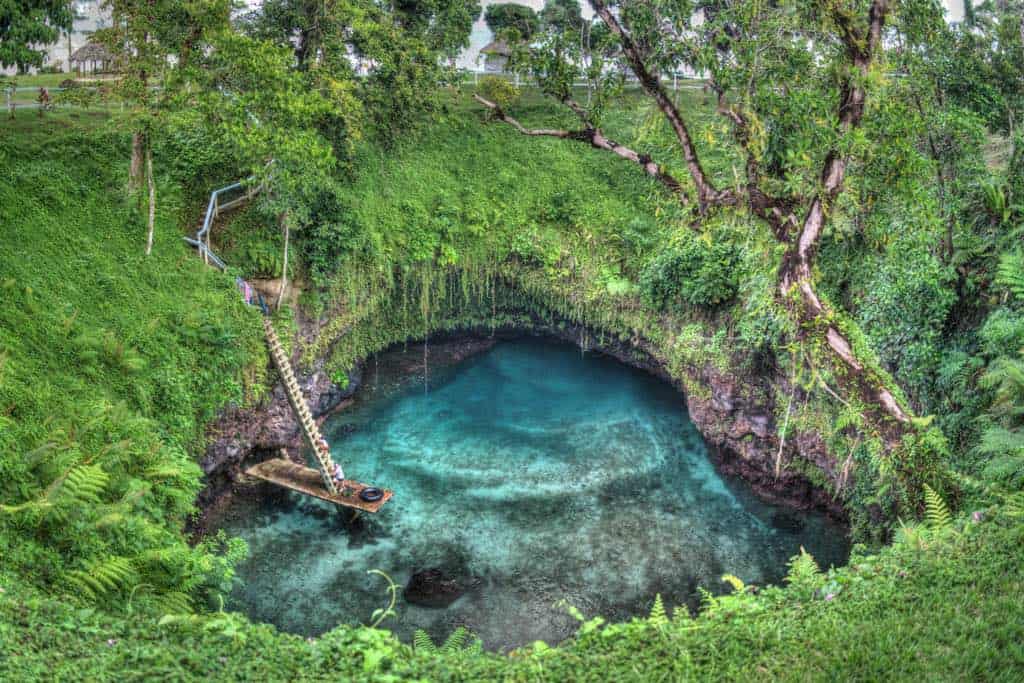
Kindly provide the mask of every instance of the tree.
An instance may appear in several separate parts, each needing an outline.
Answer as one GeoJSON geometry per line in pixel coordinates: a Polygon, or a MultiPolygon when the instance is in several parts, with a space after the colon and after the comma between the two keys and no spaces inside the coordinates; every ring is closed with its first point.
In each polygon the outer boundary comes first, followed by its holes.
{"type": "Polygon", "coordinates": [[[365,110],[384,140],[393,140],[398,132],[407,130],[424,115],[436,110],[436,86],[449,78],[453,71],[443,66],[443,61],[449,62],[467,42],[472,24],[480,13],[479,0],[411,0],[385,5],[367,0],[270,0],[246,16],[242,24],[248,35],[294,51],[298,70],[312,72],[314,81],[344,83],[353,96],[365,104],[365,110]],[[354,66],[365,73],[366,78],[354,79],[354,66]]]}
{"type": "Polygon", "coordinates": [[[484,18],[489,29],[497,36],[511,35],[514,30],[516,39],[528,43],[539,28],[540,22],[538,15],[532,8],[516,3],[501,3],[488,6],[485,11],[484,18]]]}
{"type": "Polygon", "coordinates": [[[117,86],[120,96],[132,107],[123,122],[132,132],[132,150],[129,171],[129,193],[139,193],[145,184],[148,203],[146,253],[151,254],[155,224],[156,194],[152,156],[153,138],[158,133],[163,114],[176,103],[177,74],[188,69],[200,38],[229,24],[231,0],[213,0],[197,3],[181,3],[170,0],[106,0],[104,7],[111,13],[112,27],[98,30],[93,37],[107,47],[124,70],[117,86]]]}
{"type": "Polygon", "coordinates": [[[690,208],[692,225],[698,230],[724,212],[748,213],[758,218],[784,252],[776,272],[775,299],[791,320],[790,338],[819,350],[818,358],[829,366],[828,377],[861,406],[865,429],[890,452],[902,448],[904,436],[914,432],[911,413],[891,386],[891,379],[866,360],[837,309],[821,296],[816,287],[816,261],[822,236],[839,202],[848,169],[867,153],[863,126],[869,93],[882,88],[885,59],[884,32],[892,11],[892,0],[808,1],[781,5],[754,1],[678,3],[659,0],[589,1],[617,44],[617,51],[606,50],[601,73],[630,70],[670,131],[682,159],[682,178],[665,164],[609,138],[601,128],[601,107],[587,108],[575,100],[572,83],[580,74],[579,49],[566,39],[560,25],[574,25],[574,20],[551,20],[550,38],[536,44],[523,68],[531,72],[544,92],[561,102],[581,121],[578,129],[529,129],[493,102],[477,96],[495,120],[510,124],[523,134],[579,141],[634,163],[690,208]],[[742,163],[729,169],[707,164],[708,155],[694,139],[692,123],[663,85],[660,76],[684,66],[707,74],[707,84],[717,101],[716,111],[730,133],[709,143],[717,153],[736,154],[742,163]]]}
{"type": "MultiPolygon", "coordinates": [[[[219,148],[231,150],[235,164],[263,188],[257,205],[276,220],[285,241],[278,303],[283,299],[294,238],[312,226],[336,222],[342,178],[351,173],[355,142],[365,135],[374,135],[387,144],[393,145],[435,109],[435,94],[449,73],[442,63],[465,44],[480,7],[475,0],[410,0],[386,6],[370,1],[318,2],[307,0],[272,0],[244,18],[245,33],[222,30],[195,59],[195,66],[188,72],[191,109],[202,117],[201,127],[211,131],[219,148]]],[[[197,123],[186,117],[184,125],[197,123]]]]}
{"type": "Polygon", "coordinates": [[[545,4],[539,15],[540,21],[548,27],[562,33],[579,32],[584,25],[579,0],[546,0],[545,4]]]}
{"type": "Polygon", "coordinates": [[[185,75],[189,80],[189,108],[183,108],[175,124],[179,129],[200,128],[206,132],[203,142],[225,151],[236,168],[264,190],[258,196],[258,205],[265,213],[275,217],[285,239],[278,304],[285,293],[292,230],[305,228],[315,220],[315,207],[323,203],[322,197],[334,193],[337,182],[335,175],[351,148],[351,142],[361,136],[362,104],[350,96],[343,84],[330,87],[322,81],[311,81],[317,71],[298,70],[291,46],[284,47],[226,30],[213,37],[185,75]]]}
{"type": "Polygon", "coordinates": [[[0,68],[16,67],[21,73],[29,68],[42,66],[46,53],[45,46],[56,42],[62,33],[71,29],[72,17],[68,3],[64,0],[20,0],[16,2],[0,2],[0,68]]]}

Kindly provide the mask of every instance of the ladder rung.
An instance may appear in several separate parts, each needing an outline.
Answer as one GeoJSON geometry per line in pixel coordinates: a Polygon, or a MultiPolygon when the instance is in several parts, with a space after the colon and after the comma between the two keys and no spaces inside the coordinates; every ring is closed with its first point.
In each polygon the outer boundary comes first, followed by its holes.
{"type": "Polygon", "coordinates": [[[323,438],[313,418],[308,405],[295,377],[294,372],[289,359],[285,353],[269,320],[264,318],[263,322],[272,358],[285,386],[289,401],[313,450],[317,461],[320,467],[320,472],[325,488],[333,494],[338,491],[328,471],[333,464],[329,455],[322,452],[319,447],[323,438]]]}

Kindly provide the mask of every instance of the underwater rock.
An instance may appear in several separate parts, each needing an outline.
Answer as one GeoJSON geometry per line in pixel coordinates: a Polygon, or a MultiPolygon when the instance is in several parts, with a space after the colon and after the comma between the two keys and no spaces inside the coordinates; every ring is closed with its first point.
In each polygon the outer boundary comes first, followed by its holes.
{"type": "Polygon", "coordinates": [[[772,514],[771,523],[774,528],[784,532],[795,534],[801,532],[805,525],[804,521],[796,515],[783,511],[772,514]]]}
{"type": "Polygon", "coordinates": [[[464,590],[459,581],[448,576],[440,568],[432,568],[414,573],[411,577],[404,590],[403,595],[406,601],[419,606],[433,608],[443,608],[447,607],[462,595],[464,590]]]}

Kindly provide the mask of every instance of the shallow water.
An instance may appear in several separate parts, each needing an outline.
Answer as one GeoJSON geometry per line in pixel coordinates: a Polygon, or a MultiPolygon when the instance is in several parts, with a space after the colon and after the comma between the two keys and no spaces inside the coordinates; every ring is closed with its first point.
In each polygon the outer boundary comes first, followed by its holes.
{"type": "Polygon", "coordinates": [[[849,552],[844,529],[818,514],[795,512],[760,502],[743,482],[720,476],[709,461],[701,437],[688,419],[681,396],[666,384],[615,361],[556,343],[525,340],[505,343],[448,368],[429,368],[429,392],[423,385],[422,349],[385,354],[375,375],[372,362],[357,404],[327,423],[325,433],[349,477],[394,489],[395,496],[378,515],[348,524],[326,504],[291,493],[235,499],[216,524],[249,542],[251,556],[239,569],[240,580],[228,606],[297,634],[316,635],[340,623],[368,623],[374,610],[387,604],[386,581],[366,570],[380,568],[403,586],[415,571],[438,566],[467,585],[465,594],[446,608],[424,608],[398,599],[397,616],[383,623],[407,641],[418,627],[440,640],[460,624],[470,628],[490,649],[507,649],[541,639],[553,644],[571,635],[577,623],[556,603],[564,599],[589,616],[600,614],[614,621],[647,614],[658,592],[667,604],[697,606],[697,586],[724,593],[723,573],[735,574],[747,583],[779,582],[788,559],[803,546],[824,566],[844,563],[849,552]]]}

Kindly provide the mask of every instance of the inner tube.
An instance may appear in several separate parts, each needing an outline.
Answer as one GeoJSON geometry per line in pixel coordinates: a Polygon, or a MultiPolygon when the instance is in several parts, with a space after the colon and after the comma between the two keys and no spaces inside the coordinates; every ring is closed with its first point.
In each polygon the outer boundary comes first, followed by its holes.
{"type": "Polygon", "coordinates": [[[385,493],[380,489],[375,487],[366,487],[359,494],[360,499],[366,502],[375,502],[381,500],[385,493]]]}

